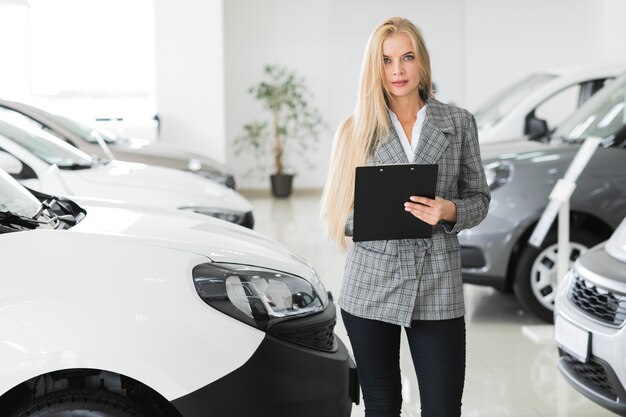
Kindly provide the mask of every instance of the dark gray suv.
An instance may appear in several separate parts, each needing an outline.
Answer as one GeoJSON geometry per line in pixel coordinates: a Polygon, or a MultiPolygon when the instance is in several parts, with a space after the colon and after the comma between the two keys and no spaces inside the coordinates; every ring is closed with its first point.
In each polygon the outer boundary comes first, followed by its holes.
{"type": "Polygon", "coordinates": [[[598,149],[580,177],[571,200],[571,249],[570,258],[572,262],[588,248],[608,238],[626,214],[626,80],[625,73],[600,91],[573,115],[565,121],[553,135],[549,143],[525,142],[519,141],[483,147],[483,158],[492,196],[489,214],[479,226],[459,233],[461,247],[464,282],[495,287],[505,291],[514,290],[518,299],[524,307],[546,321],[552,321],[554,301],[556,293],[556,269],[557,249],[555,224],[540,249],[528,245],[528,239],[548,202],[549,195],[556,181],[564,176],[582,141],[591,136],[603,138],[602,147],[598,149]]]}

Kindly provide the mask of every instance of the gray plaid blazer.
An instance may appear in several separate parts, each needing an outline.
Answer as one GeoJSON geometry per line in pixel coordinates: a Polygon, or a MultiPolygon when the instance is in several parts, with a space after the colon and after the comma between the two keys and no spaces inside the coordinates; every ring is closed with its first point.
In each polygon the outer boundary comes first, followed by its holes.
{"type": "MultiPolygon", "coordinates": [[[[422,164],[438,164],[437,195],[455,203],[457,208],[457,220],[454,224],[443,221],[434,227],[431,239],[408,239],[356,242],[347,254],[342,287],[338,303],[345,311],[356,316],[373,319],[409,327],[412,320],[440,320],[460,317],[465,314],[460,259],[460,252],[457,233],[462,230],[479,224],[487,214],[490,201],[490,196],[480,155],[476,124],[473,115],[466,110],[445,104],[431,98],[428,102],[424,123],[413,163],[422,164]]],[[[370,157],[368,165],[399,163],[409,163],[396,132],[391,124],[391,135],[370,157]]],[[[346,236],[352,236],[353,217],[352,213],[346,220],[346,236]]]]}

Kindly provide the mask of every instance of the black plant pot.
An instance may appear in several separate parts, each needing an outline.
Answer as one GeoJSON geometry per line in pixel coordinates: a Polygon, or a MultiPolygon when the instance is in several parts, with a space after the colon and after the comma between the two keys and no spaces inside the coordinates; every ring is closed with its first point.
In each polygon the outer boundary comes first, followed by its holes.
{"type": "Polygon", "coordinates": [[[292,190],[292,182],[294,175],[290,174],[274,174],[270,175],[272,191],[273,196],[282,198],[287,197],[291,194],[292,190]]]}

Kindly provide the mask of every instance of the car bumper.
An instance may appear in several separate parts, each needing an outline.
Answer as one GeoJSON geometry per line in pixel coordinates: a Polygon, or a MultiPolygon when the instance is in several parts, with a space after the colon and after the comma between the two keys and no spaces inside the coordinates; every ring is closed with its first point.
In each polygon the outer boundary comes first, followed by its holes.
{"type": "Polygon", "coordinates": [[[626,363],[624,359],[624,346],[626,346],[626,331],[624,326],[616,327],[605,325],[594,319],[571,302],[568,295],[572,274],[570,273],[560,286],[555,306],[555,332],[562,332],[563,327],[575,329],[577,333],[589,334],[588,355],[587,360],[581,360],[572,353],[572,346],[563,341],[556,341],[559,352],[558,366],[565,379],[578,391],[596,403],[620,415],[626,415],[626,391],[624,387],[624,381],[626,377],[626,363]]]}
{"type": "Polygon", "coordinates": [[[487,285],[497,287],[505,287],[508,264],[514,244],[518,238],[519,233],[515,224],[498,216],[488,215],[483,222],[474,228],[461,231],[458,236],[461,252],[461,262],[463,277],[463,282],[480,285],[487,285]]]}
{"type": "Polygon", "coordinates": [[[626,405],[625,398],[626,392],[620,382],[611,365],[607,362],[595,357],[584,363],[571,356],[562,349],[559,349],[559,354],[558,367],[565,379],[578,391],[596,403],[613,412],[622,416],[626,415],[626,405]]]}
{"type": "Polygon", "coordinates": [[[337,338],[337,349],[333,352],[326,352],[298,345],[268,334],[252,357],[241,367],[222,378],[198,390],[171,402],[183,417],[202,417],[210,415],[236,417],[293,415],[300,417],[350,417],[353,402],[358,403],[359,395],[358,378],[355,365],[343,343],[337,338]]]}

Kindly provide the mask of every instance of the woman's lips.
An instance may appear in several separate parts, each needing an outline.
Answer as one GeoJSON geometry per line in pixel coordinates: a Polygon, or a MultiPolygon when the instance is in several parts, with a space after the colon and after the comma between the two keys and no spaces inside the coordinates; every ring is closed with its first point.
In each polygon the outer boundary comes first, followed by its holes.
{"type": "Polygon", "coordinates": [[[408,82],[408,80],[405,80],[401,81],[395,81],[391,83],[396,87],[401,87],[407,84],[408,82]]]}

